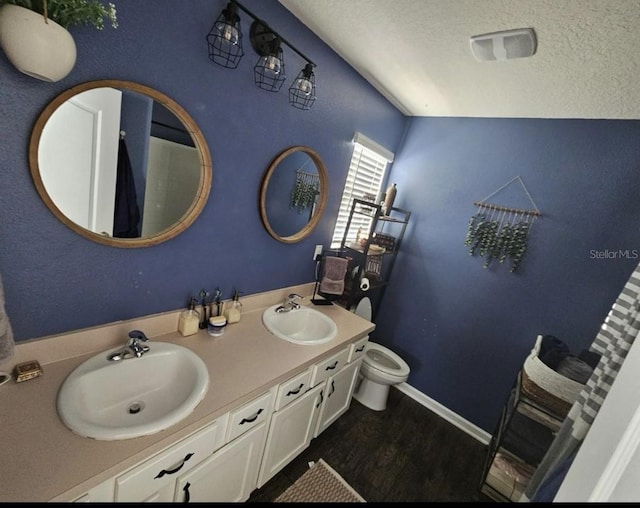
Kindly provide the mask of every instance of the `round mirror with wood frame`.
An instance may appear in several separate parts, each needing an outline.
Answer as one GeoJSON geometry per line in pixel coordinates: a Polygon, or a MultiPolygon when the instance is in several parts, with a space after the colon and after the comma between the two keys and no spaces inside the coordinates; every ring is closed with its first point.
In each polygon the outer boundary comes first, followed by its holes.
{"type": "MultiPolygon", "coordinates": [[[[203,210],[210,192],[212,177],[212,166],[210,153],[202,132],[190,115],[175,101],[157,90],[139,83],[120,80],[98,80],[80,84],[65,91],[52,100],[38,117],[33,128],[29,148],[30,172],[38,193],[46,205],[57,218],[74,231],[86,238],[105,245],[124,248],[149,247],[173,238],[189,227],[203,210]],[[176,181],[189,180],[190,191],[177,208],[168,202],[166,208],[176,208],[175,215],[165,223],[159,222],[145,231],[124,237],[107,228],[85,225],[84,215],[100,213],[98,197],[86,197],[85,193],[100,195],[96,190],[103,177],[94,175],[94,169],[78,164],[76,177],[59,177],[55,167],[65,167],[70,160],[83,157],[93,162],[101,150],[89,131],[101,132],[108,129],[110,149],[102,149],[117,161],[117,172],[120,179],[122,140],[130,135],[119,128],[120,110],[113,114],[108,107],[94,110],[81,104],[77,109],[80,113],[70,113],[71,117],[84,115],[88,119],[81,119],[76,127],[61,111],[83,94],[104,91],[120,92],[150,102],[150,108],[162,109],[179,127],[156,122],[164,127],[178,131],[187,141],[183,144],[156,137],[152,141],[169,145],[175,150],[186,152],[192,167],[185,173],[186,162],[163,168],[163,179],[176,181]],[[86,202],[82,220],[77,219],[62,206],[56,192],[66,193],[75,206],[79,206],[76,202],[86,202]],[[90,127],[94,119],[109,114],[115,118],[107,129],[90,127]],[[120,137],[119,145],[113,136],[120,137]],[[91,128],[83,128],[83,122],[91,128]]],[[[115,175],[107,186],[111,196],[103,199],[111,208],[104,212],[105,217],[114,221],[114,194],[121,189],[121,178],[115,186],[115,175]]],[[[142,125],[151,124],[151,114],[147,111],[142,125]]],[[[146,172],[150,166],[145,164],[142,170],[146,172]]],[[[144,159],[152,157],[145,152],[144,159]]],[[[163,156],[154,156],[162,161],[163,156]]],[[[127,165],[131,166],[127,155],[127,165]]],[[[156,209],[164,206],[156,204],[156,209]]],[[[105,173],[102,166],[100,172],[105,173]]]]}
{"type": "Polygon", "coordinates": [[[317,225],[325,208],[328,194],[328,180],[325,166],[317,152],[308,147],[299,145],[284,150],[273,159],[265,171],[260,188],[259,205],[261,219],[266,230],[275,239],[284,243],[292,243],[299,242],[310,234],[317,225]]]}

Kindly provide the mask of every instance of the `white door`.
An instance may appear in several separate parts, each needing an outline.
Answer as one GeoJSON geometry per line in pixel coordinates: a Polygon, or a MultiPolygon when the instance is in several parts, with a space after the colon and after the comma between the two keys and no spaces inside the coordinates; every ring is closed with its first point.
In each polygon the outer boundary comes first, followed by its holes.
{"type": "Polygon", "coordinates": [[[80,226],[99,234],[106,233],[112,236],[115,198],[121,105],[121,91],[111,88],[101,88],[83,92],[62,104],[51,116],[43,130],[38,150],[41,175],[45,189],[55,204],[67,217],[80,226]]]}

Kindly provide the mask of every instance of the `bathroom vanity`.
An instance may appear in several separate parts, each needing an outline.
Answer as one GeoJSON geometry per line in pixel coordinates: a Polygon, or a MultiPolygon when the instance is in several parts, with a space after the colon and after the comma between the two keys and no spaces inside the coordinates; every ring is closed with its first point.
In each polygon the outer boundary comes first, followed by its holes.
{"type": "Polygon", "coordinates": [[[205,330],[185,338],[177,332],[179,311],[89,329],[18,345],[11,366],[26,358],[37,359],[43,367],[44,375],[26,382],[5,384],[0,390],[0,403],[3,408],[3,447],[5,459],[0,467],[0,502],[35,501],[226,501],[243,501],[282,469],[349,408],[368,335],[376,325],[336,305],[317,307],[337,324],[337,336],[327,344],[299,345],[281,339],[268,332],[260,320],[264,309],[279,302],[292,291],[305,296],[301,304],[308,305],[313,286],[309,284],[245,297],[241,322],[229,326],[222,337],[210,337],[205,330]],[[143,437],[111,441],[90,439],[75,434],[62,423],[56,411],[56,397],[62,383],[77,366],[98,352],[122,345],[131,329],[143,329],[150,338],[149,347],[155,341],[179,344],[195,352],[207,365],[211,382],[205,397],[188,417],[165,430],[143,437]]]}

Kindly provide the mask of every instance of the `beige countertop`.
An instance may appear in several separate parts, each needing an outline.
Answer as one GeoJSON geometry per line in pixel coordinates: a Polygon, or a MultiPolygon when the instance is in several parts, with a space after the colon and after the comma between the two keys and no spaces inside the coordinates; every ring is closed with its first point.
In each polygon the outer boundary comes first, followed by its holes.
{"type": "Polygon", "coordinates": [[[367,335],[375,328],[374,324],[336,305],[313,307],[335,320],[338,330],[337,337],[327,344],[312,346],[293,344],[271,335],[261,323],[262,310],[281,301],[284,295],[292,291],[307,297],[300,303],[308,305],[313,285],[303,285],[246,297],[240,322],[227,326],[224,336],[212,337],[203,329],[195,335],[184,337],[177,332],[178,311],[78,331],[16,346],[16,354],[9,365],[0,365],[6,371],[19,362],[36,359],[42,364],[44,375],[18,384],[12,381],[0,387],[0,397],[3,459],[0,464],[0,502],[41,501],[71,501],[106,479],[112,477],[197,430],[232,409],[248,401],[314,363],[338,351],[346,345],[367,335]],[[100,441],[76,435],[59,420],[56,408],[57,392],[67,376],[82,362],[101,351],[124,345],[128,330],[140,328],[150,337],[150,347],[156,341],[175,343],[189,348],[202,358],[209,370],[210,384],[206,396],[190,416],[169,428],[153,435],[126,440],[100,441]]]}

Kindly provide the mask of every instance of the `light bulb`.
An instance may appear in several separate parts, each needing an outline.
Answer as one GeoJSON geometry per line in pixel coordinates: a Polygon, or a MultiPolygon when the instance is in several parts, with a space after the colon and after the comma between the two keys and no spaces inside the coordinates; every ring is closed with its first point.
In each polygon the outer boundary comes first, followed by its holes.
{"type": "Polygon", "coordinates": [[[271,55],[263,56],[263,74],[271,77],[275,79],[280,73],[281,69],[281,63],[280,59],[275,56],[271,55]]]}
{"type": "Polygon", "coordinates": [[[232,46],[238,45],[239,39],[239,33],[236,27],[227,23],[222,22],[218,22],[216,25],[216,29],[218,33],[221,40],[225,43],[232,46]]]}
{"type": "Polygon", "coordinates": [[[296,80],[295,87],[299,94],[307,96],[311,95],[313,88],[311,81],[307,77],[303,77],[296,80]]]}

